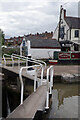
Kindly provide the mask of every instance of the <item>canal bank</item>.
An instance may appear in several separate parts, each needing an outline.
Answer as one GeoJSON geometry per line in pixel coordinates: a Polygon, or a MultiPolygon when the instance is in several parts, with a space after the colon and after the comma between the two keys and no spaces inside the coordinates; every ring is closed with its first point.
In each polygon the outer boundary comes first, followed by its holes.
{"type": "MultiPolygon", "coordinates": [[[[56,83],[80,83],[80,65],[54,65],[54,77],[53,82],[56,83]]],[[[46,77],[46,71],[45,69],[44,74],[46,77]]],[[[46,69],[47,69],[47,68],[46,67],[46,69]]]]}
{"type": "Polygon", "coordinates": [[[57,79],[58,78],[60,78],[60,81],[57,81],[59,82],[62,81],[60,82],[68,83],[79,83],[80,81],[80,66],[76,65],[66,65],[60,66],[62,65],[58,66],[60,65],[55,65],[54,68],[54,77],[56,77],[56,80],[54,78],[54,83],[57,79]]]}

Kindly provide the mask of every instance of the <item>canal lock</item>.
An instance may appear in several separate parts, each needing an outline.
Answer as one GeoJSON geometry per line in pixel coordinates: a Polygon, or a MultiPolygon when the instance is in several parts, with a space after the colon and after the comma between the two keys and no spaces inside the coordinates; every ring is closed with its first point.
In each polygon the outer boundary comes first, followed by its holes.
{"type": "MultiPolygon", "coordinates": [[[[5,118],[17,107],[20,105],[20,99],[21,95],[20,88],[20,84],[19,77],[12,77],[14,76],[11,77],[7,75],[4,75],[2,82],[2,117],[5,118]]],[[[30,81],[25,78],[23,78],[24,84],[24,101],[33,91],[33,81],[30,81]]]]}

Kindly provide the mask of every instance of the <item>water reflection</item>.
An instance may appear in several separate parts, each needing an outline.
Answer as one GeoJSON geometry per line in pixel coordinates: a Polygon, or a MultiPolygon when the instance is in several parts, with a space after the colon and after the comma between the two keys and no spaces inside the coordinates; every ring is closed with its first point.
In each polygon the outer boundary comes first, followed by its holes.
{"type": "Polygon", "coordinates": [[[80,85],[76,84],[54,84],[53,94],[52,105],[50,112],[48,116],[50,118],[78,118],[78,96],[79,98],[78,88],[80,85]]]}

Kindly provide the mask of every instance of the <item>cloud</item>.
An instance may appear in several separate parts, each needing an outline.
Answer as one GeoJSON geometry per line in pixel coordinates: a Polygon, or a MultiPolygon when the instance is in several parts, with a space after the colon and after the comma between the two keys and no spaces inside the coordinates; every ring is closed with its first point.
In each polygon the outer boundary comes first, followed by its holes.
{"type": "MultiPolygon", "coordinates": [[[[0,0],[1,1],[0,4],[0,25],[1,29],[5,32],[6,36],[15,36],[22,35],[30,33],[42,32],[49,31],[54,31],[54,30],[56,27],[58,22],[60,6],[61,4],[65,4],[64,3],[63,1],[59,2],[51,2],[53,1],[49,2],[48,0],[44,0],[44,2],[40,1],[41,2],[30,2],[32,1],[25,2],[25,0],[21,1],[17,1],[19,0],[12,2],[9,1],[11,0],[6,0],[6,3],[4,0],[2,1],[0,0]]],[[[77,16],[78,9],[74,9],[75,6],[75,8],[79,7],[77,5],[79,4],[75,3],[71,2],[72,3],[68,3],[64,5],[64,9],[65,7],[67,10],[67,15],[77,16]]]]}

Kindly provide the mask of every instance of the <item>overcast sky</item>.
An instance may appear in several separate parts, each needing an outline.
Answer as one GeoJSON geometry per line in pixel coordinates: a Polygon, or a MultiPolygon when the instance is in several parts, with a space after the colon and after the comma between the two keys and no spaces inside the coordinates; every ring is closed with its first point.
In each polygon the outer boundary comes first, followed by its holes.
{"type": "Polygon", "coordinates": [[[64,0],[61,2],[58,1],[60,0],[33,0],[33,3],[31,0],[27,1],[29,0],[0,0],[0,28],[4,31],[6,38],[12,37],[14,36],[18,36],[31,33],[37,33],[37,32],[41,33],[47,31],[49,32],[54,31],[57,25],[59,18],[60,5],[62,4],[65,9],[66,9],[68,17],[69,16],[78,16],[78,0],[64,0]],[[63,4],[66,3],[68,4],[63,4]]]}

